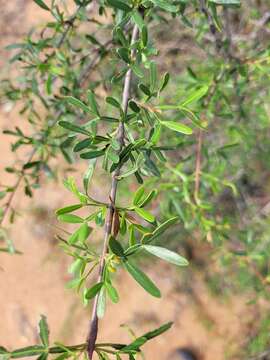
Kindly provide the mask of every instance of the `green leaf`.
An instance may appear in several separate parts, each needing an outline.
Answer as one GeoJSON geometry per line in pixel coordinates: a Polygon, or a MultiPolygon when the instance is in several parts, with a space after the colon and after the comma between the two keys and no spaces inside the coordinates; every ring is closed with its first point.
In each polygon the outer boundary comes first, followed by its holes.
{"type": "Polygon", "coordinates": [[[34,0],[35,3],[40,7],[45,10],[50,11],[50,8],[41,0],[34,0]]]}
{"type": "Polygon", "coordinates": [[[82,223],[82,225],[70,236],[69,236],[68,240],[67,240],[69,244],[74,244],[79,241],[83,244],[88,237],[91,231],[91,229],[86,223],[82,223]]]}
{"type": "Polygon", "coordinates": [[[170,79],[170,75],[168,72],[164,74],[161,84],[159,91],[162,92],[166,87],[170,79]]]}
{"type": "Polygon", "coordinates": [[[169,12],[173,12],[173,13],[177,11],[178,9],[178,7],[174,5],[172,5],[168,2],[170,1],[164,0],[151,0],[152,3],[157,6],[164,10],[169,12]]]}
{"type": "Polygon", "coordinates": [[[142,40],[144,46],[146,47],[148,42],[148,34],[147,27],[144,25],[141,32],[142,40]]]}
{"type": "Polygon", "coordinates": [[[94,285],[89,289],[87,291],[85,295],[85,298],[89,300],[93,298],[99,293],[101,289],[104,284],[103,282],[99,282],[94,285]]]}
{"type": "Polygon", "coordinates": [[[106,294],[105,287],[102,287],[100,290],[98,297],[97,308],[97,314],[98,318],[102,318],[104,316],[106,308],[106,294]]]}
{"type": "Polygon", "coordinates": [[[85,220],[80,217],[72,214],[65,214],[58,216],[58,220],[62,222],[73,223],[83,223],[84,221],[85,220]]]}
{"type": "Polygon", "coordinates": [[[143,243],[147,243],[154,240],[155,239],[165,232],[169,227],[176,223],[179,219],[178,217],[174,217],[169,219],[157,227],[151,234],[147,234],[143,237],[142,241],[143,243]]]}
{"type": "Polygon", "coordinates": [[[145,220],[151,223],[152,223],[156,220],[155,219],[154,215],[153,215],[149,212],[144,209],[137,207],[134,208],[134,209],[137,214],[145,220]]]}
{"type": "Polygon", "coordinates": [[[132,14],[132,18],[133,22],[137,25],[140,30],[141,32],[142,30],[145,25],[144,21],[142,17],[138,11],[136,9],[132,14]]]}
{"type": "Polygon", "coordinates": [[[47,347],[49,346],[49,330],[46,318],[44,315],[41,315],[41,319],[39,323],[39,334],[42,344],[47,347]]]}
{"type": "Polygon", "coordinates": [[[79,133],[90,136],[92,134],[84,128],[80,126],[76,125],[66,121],[60,121],[58,122],[59,126],[60,126],[66,129],[70,130],[74,132],[79,133]]]}
{"type": "Polygon", "coordinates": [[[120,160],[120,158],[116,150],[111,146],[110,145],[107,149],[106,153],[108,157],[113,163],[118,164],[120,160]]]}
{"type": "Polygon", "coordinates": [[[119,299],[119,296],[116,289],[111,284],[107,282],[106,284],[105,282],[106,289],[108,294],[110,298],[113,303],[118,303],[119,299]]]}
{"type": "Polygon", "coordinates": [[[153,296],[158,298],[162,297],[160,291],[148,276],[143,272],[139,269],[133,265],[132,266],[129,262],[125,261],[124,265],[126,269],[134,279],[137,282],[149,293],[153,296]]]}
{"type": "Polygon", "coordinates": [[[85,104],[80,100],[71,96],[67,96],[63,99],[72,105],[79,108],[83,111],[92,115],[93,115],[93,111],[85,104]]]}
{"type": "Polygon", "coordinates": [[[153,255],[178,266],[186,266],[188,265],[188,261],[184,258],[176,253],[165,248],[158,246],[146,245],[142,245],[143,249],[145,249],[145,250],[153,255]]]}
{"type": "Polygon", "coordinates": [[[150,87],[152,92],[154,91],[156,86],[157,80],[157,70],[156,63],[153,61],[151,61],[150,64],[150,87]]]}
{"type": "Polygon", "coordinates": [[[0,355],[8,354],[10,352],[8,350],[1,346],[0,347],[0,355]]]}
{"type": "Polygon", "coordinates": [[[142,78],[144,77],[144,73],[140,67],[137,63],[134,63],[130,65],[131,68],[133,72],[137,77],[142,78]]]}
{"type": "Polygon", "coordinates": [[[11,358],[18,358],[34,356],[40,355],[45,352],[45,353],[47,352],[44,346],[38,345],[33,345],[35,346],[31,346],[18,349],[11,352],[11,358]]]}
{"type": "Polygon", "coordinates": [[[120,107],[121,109],[121,105],[120,104],[115,98],[111,97],[106,97],[106,102],[111,105],[119,109],[120,107]]]}
{"type": "Polygon", "coordinates": [[[161,124],[170,129],[171,130],[178,132],[183,134],[190,135],[193,133],[192,129],[185,125],[174,121],[161,121],[161,124]]]}
{"type": "Polygon", "coordinates": [[[140,347],[145,344],[148,340],[146,337],[140,336],[142,337],[137,338],[131,343],[123,348],[121,350],[122,353],[128,353],[132,351],[139,351],[140,347]]]}
{"type": "Polygon", "coordinates": [[[138,188],[134,195],[133,199],[133,203],[134,205],[138,205],[144,194],[144,186],[142,186],[138,188]]]}
{"type": "Polygon", "coordinates": [[[38,360],[46,360],[48,357],[48,353],[44,353],[40,355],[37,359],[38,360]]]}
{"type": "Polygon", "coordinates": [[[125,62],[129,64],[130,64],[131,60],[129,54],[129,52],[127,48],[122,47],[122,48],[117,49],[117,51],[116,51],[120,58],[125,62]]]}
{"type": "Polygon", "coordinates": [[[135,113],[139,113],[140,112],[140,108],[137,104],[137,103],[132,100],[129,101],[129,106],[135,113]]]}
{"type": "Polygon", "coordinates": [[[72,205],[65,207],[61,208],[57,210],[56,211],[56,215],[60,215],[72,212],[79,209],[84,205],[81,204],[74,204],[76,205],[72,205]]]}
{"type": "Polygon", "coordinates": [[[124,257],[124,250],[121,244],[112,236],[111,236],[109,240],[109,246],[112,252],[116,255],[120,257],[124,257]]]}
{"type": "Polygon", "coordinates": [[[118,26],[115,30],[115,32],[119,41],[120,41],[123,46],[129,46],[129,43],[125,36],[125,35],[121,27],[118,26]]]}
{"type": "Polygon", "coordinates": [[[74,152],[78,152],[85,149],[85,148],[89,147],[92,143],[92,139],[91,138],[87,138],[79,142],[74,146],[73,150],[74,152]]]}
{"type": "Polygon", "coordinates": [[[129,246],[134,246],[136,244],[135,229],[133,224],[130,224],[128,229],[129,233],[129,246]]]}
{"type": "Polygon", "coordinates": [[[192,92],[191,92],[185,101],[178,106],[182,107],[186,107],[184,106],[188,105],[193,102],[197,101],[203,97],[204,96],[205,96],[208,91],[208,88],[210,88],[206,85],[196,90],[192,92]]]}
{"type": "Polygon", "coordinates": [[[80,154],[80,157],[84,159],[93,159],[104,155],[105,151],[106,150],[92,150],[94,151],[90,151],[85,153],[80,154]]]}
{"type": "Polygon", "coordinates": [[[173,322],[169,322],[152,331],[148,332],[143,335],[143,337],[145,337],[149,340],[154,338],[160,335],[170,329],[173,324],[173,322]]]}
{"type": "Polygon", "coordinates": [[[87,239],[90,234],[91,230],[91,228],[85,223],[83,223],[78,230],[78,240],[82,243],[84,243],[87,239]]]}
{"type": "Polygon", "coordinates": [[[87,93],[88,102],[91,108],[94,113],[94,114],[99,116],[99,112],[97,103],[96,101],[94,92],[90,90],[88,90],[87,93]]]}
{"type": "Polygon", "coordinates": [[[94,170],[96,162],[96,159],[93,159],[89,161],[89,165],[87,170],[84,176],[83,181],[84,189],[86,194],[88,194],[88,190],[89,184],[93,175],[94,170]]]}
{"type": "Polygon", "coordinates": [[[117,9],[122,10],[126,12],[129,12],[133,9],[124,2],[119,0],[107,0],[108,4],[112,7],[117,9]]]}
{"type": "Polygon", "coordinates": [[[141,83],[140,85],[139,83],[139,88],[142,92],[148,96],[152,95],[151,94],[151,92],[149,88],[150,87],[148,87],[145,85],[141,83]]]}
{"type": "Polygon", "coordinates": [[[157,195],[157,191],[158,190],[155,189],[151,190],[149,194],[144,198],[142,202],[139,203],[139,207],[141,208],[145,206],[150,203],[153,198],[157,195]]]}
{"type": "Polygon", "coordinates": [[[23,168],[24,170],[29,169],[33,167],[38,166],[43,163],[40,161],[32,161],[34,162],[29,162],[23,165],[23,168]]]}

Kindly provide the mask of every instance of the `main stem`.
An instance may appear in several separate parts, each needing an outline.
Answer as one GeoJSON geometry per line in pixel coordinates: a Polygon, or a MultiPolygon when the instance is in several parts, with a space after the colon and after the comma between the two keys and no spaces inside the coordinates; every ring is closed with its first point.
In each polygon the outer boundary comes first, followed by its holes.
{"type": "MultiPolygon", "coordinates": [[[[101,282],[105,264],[105,258],[107,253],[108,245],[108,241],[111,234],[114,212],[118,181],[117,179],[120,173],[121,165],[119,164],[112,176],[111,188],[109,198],[109,205],[104,231],[104,237],[103,248],[99,263],[99,269],[98,282],[101,282]]],[[[92,311],[92,316],[90,324],[90,328],[87,340],[87,351],[89,360],[92,360],[93,355],[98,332],[98,318],[97,314],[98,294],[95,298],[92,311]]],[[[127,113],[128,104],[130,93],[130,91],[132,72],[130,68],[125,75],[122,99],[122,108],[125,116],[127,113]]],[[[121,151],[124,145],[125,130],[124,127],[124,119],[122,119],[119,124],[117,131],[117,139],[119,143],[120,147],[119,153],[121,151]]],[[[138,28],[135,24],[132,34],[131,45],[133,45],[137,38],[138,34],[138,28]]],[[[135,49],[132,49],[131,57],[135,56],[135,49]]]]}

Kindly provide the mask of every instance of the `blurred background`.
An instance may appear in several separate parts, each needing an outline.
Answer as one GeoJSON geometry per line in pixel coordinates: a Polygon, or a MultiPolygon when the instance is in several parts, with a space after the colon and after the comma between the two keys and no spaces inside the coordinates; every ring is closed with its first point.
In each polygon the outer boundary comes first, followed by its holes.
{"type": "MultiPolygon", "coordinates": [[[[267,355],[258,358],[268,349],[270,332],[268,256],[269,242],[269,161],[269,62],[261,62],[258,68],[250,70],[249,82],[237,87],[240,93],[238,104],[234,104],[231,118],[222,108],[216,112],[217,117],[229,118],[230,124],[241,122],[241,134],[236,136],[233,126],[224,135],[222,123],[214,127],[211,134],[206,136],[206,143],[215,145],[215,150],[224,151],[224,144],[234,145],[239,142],[241,147],[230,150],[230,167],[218,174],[241,189],[241,195],[233,196],[232,192],[222,187],[210,196],[214,204],[212,213],[232,223],[227,248],[221,246],[223,240],[213,240],[209,231],[179,226],[166,234],[163,240],[190,260],[190,267],[178,270],[157,260],[149,269],[147,261],[139,260],[147,272],[162,291],[162,299],[155,299],[149,296],[124,272],[119,273],[117,281],[120,298],[119,304],[107,306],[106,321],[102,321],[100,327],[100,338],[117,342],[130,340],[129,327],[138,335],[167,321],[174,321],[174,327],[163,336],[148,343],[145,347],[146,359],[192,359],[180,354],[179,349],[188,348],[198,360],[249,359],[267,359],[267,355]],[[247,241],[254,238],[253,246],[247,241]]],[[[58,226],[54,213],[55,209],[73,202],[73,197],[61,186],[67,172],[67,166],[63,160],[52,158],[51,167],[57,170],[57,181],[41,173],[39,182],[42,186],[34,191],[33,198],[26,197],[22,188],[15,194],[13,207],[18,211],[14,224],[7,226],[8,236],[22,254],[0,253],[0,303],[1,311],[0,344],[11,349],[25,346],[38,341],[37,325],[41,313],[46,315],[50,326],[51,338],[68,344],[81,343],[86,337],[90,314],[89,306],[83,309],[75,291],[66,288],[65,283],[72,278],[67,270],[71,260],[59,247],[55,235],[58,226]]],[[[187,66],[206,77],[212,68],[200,69],[198,64],[207,63],[208,55],[203,46],[208,46],[211,55],[214,40],[205,25],[203,34],[194,34],[191,29],[174,20],[161,25],[152,24],[151,33],[160,51],[158,57],[160,72],[169,71],[172,75],[171,90],[164,95],[164,99],[179,97],[185,90],[178,87],[191,81],[186,72],[187,66]]],[[[50,18],[50,14],[39,7],[31,0],[0,1],[1,79],[16,78],[18,69],[8,61],[14,54],[14,50],[5,47],[11,43],[21,42],[33,28],[40,29],[50,18]]],[[[270,37],[270,1],[243,1],[241,10],[231,10],[229,15],[232,26],[231,45],[237,55],[249,58],[268,50],[270,37]]],[[[18,125],[26,133],[31,127],[22,114],[20,103],[6,98],[7,88],[4,81],[1,103],[1,130],[11,129],[18,125]]],[[[1,156],[1,186],[15,182],[14,174],[4,170],[15,162],[21,163],[29,155],[29,149],[23,149],[17,154],[10,150],[11,136],[1,134],[0,150],[1,156]]],[[[108,186],[107,178],[101,178],[93,183],[92,192],[102,199],[108,186]]],[[[85,165],[71,164],[68,169],[78,180],[85,165]]],[[[231,91],[236,84],[228,80],[228,87],[225,91],[231,91]]],[[[108,89],[104,88],[99,90],[102,98],[108,89]]],[[[213,186],[214,179],[202,179],[213,186]]],[[[132,183],[127,191],[134,191],[132,183]]],[[[180,157],[187,156],[183,150],[180,157]]],[[[202,183],[203,189],[209,186],[202,183]]]]}

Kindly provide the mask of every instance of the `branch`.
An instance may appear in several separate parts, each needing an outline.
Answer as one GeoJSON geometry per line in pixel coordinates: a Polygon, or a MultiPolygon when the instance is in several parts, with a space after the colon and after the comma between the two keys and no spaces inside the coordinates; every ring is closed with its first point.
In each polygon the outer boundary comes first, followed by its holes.
{"type": "MultiPolygon", "coordinates": [[[[1,227],[11,207],[15,194],[17,191],[25,174],[23,167],[24,166],[23,164],[19,176],[14,186],[13,185],[13,190],[8,199],[6,204],[4,208],[2,217],[0,221],[0,225],[1,227]]],[[[102,54],[98,51],[96,54],[79,76],[78,81],[78,85],[83,87],[88,77],[89,72],[94,69],[98,62],[99,58],[102,54]]],[[[26,163],[31,162],[33,159],[38,149],[34,148],[33,150],[26,161],[26,163]]],[[[57,111],[54,116],[55,120],[53,122],[51,126],[52,128],[57,122],[60,115],[61,117],[62,112],[63,111],[57,111]]],[[[109,50],[107,49],[111,42],[111,41],[107,41],[103,46],[103,48],[109,50]]],[[[40,140],[44,140],[45,136],[44,134],[44,137],[40,140]]]]}
{"type": "Polygon", "coordinates": [[[207,21],[208,22],[210,31],[213,36],[215,40],[215,45],[218,53],[220,51],[222,47],[222,40],[220,34],[220,33],[211,14],[209,11],[208,6],[207,8],[206,0],[200,0],[200,7],[202,12],[205,16],[207,21]]]}
{"type": "Polygon", "coordinates": [[[196,157],[195,179],[195,183],[194,198],[195,202],[197,203],[199,198],[200,178],[201,170],[201,157],[202,146],[203,136],[202,129],[199,129],[198,135],[197,138],[196,157]]]}
{"type": "MultiPolygon", "coordinates": [[[[7,202],[4,208],[1,220],[0,221],[0,226],[2,225],[11,207],[12,202],[16,192],[25,174],[24,171],[23,167],[22,167],[20,176],[18,178],[13,188],[12,187],[13,191],[10,194],[8,198],[7,202]]],[[[26,163],[31,162],[36,152],[36,148],[35,150],[34,148],[27,160],[26,163]]]]}
{"type": "MultiPolygon", "coordinates": [[[[218,53],[222,52],[222,56],[226,59],[231,62],[239,62],[239,59],[232,55],[232,35],[230,25],[229,13],[227,8],[224,8],[225,26],[225,32],[228,43],[228,47],[227,48],[223,46],[222,38],[220,33],[208,8],[205,0],[200,0],[200,5],[202,13],[204,14],[208,22],[210,31],[214,38],[217,52],[218,53]]],[[[199,129],[197,138],[196,155],[195,179],[194,198],[195,202],[197,203],[199,196],[200,181],[201,169],[202,156],[201,156],[203,141],[203,133],[201,129],[199,129]]],[[[208,95],[205,100],[203,106],[207,108],[213,96],[218,85],[223,78],[226,72],[223,69],[220,74],[215,78],[212,85],[209,90],[208,95]]]]}
{"type": "MultiPolygon", "coordinates": [[[[203,137],[203,130],[199,128],[198,132],[196,150],[196,156],[195,177],[194,198],[194,199],[197,204],[199,197],[200,182],[201,172],[202,155],[203,137]]],[[[208,94],[204,102],[203,103],[203,107],[206,108],[208,107],[212,98],[215,93],[217,87],[223,78],[226,72],[225,70],[222,70],[220,74],[216,77],[214,79],[210,88],[209,89],[208,94]]]]}
{"type": "MultiPolygon", "coordinates": [[[[109,238],[111,234],[115,205],[118,181],[117,179],[120,173],[121,168],[121,164],[119,164],[112,176],[111,190],[109,197],[110,203],[109,207],[106,221],[105,226],[104,240],[102,254],[100,258],[99,264],[99,268],[98,283],[102,280],[105,264],[105,258],[107,253],[108,243],[109,238]]],[[[92,360],[93,353],[95,349],[95,345],[97,337],[98,331],[98,319],[97,315],[98,295],[95,298],[92,311],[92,316],[89,333],[87,340],[87,351],[89,360],[92,360]]],[[[122,99],[122,106],[125,116],[127,112],[130,91],[132,72],[129,68],[125,76],[123,92],[122,99]]],[[[124,145],[124,137],[125,133],[124,124],[124,119],[119,124],[116,136],[120,146],[119,153],[124,145]]],[[[137,38],[138,34],[138,28],[135,24],[132,34],[131,45],[133,45],[137,38]]],[[[135,56],[135,48],[132,51],[131,57],[135,56]]]]}

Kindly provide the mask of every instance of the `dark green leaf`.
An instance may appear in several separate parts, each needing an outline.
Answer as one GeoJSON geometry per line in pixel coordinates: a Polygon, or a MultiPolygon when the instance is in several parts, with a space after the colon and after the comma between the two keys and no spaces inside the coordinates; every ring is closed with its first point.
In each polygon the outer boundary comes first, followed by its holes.
{"type": "Polygon", "coordinates": [[[43,345],[47,347],[49,346],[49,330],[46,318],[43,314],[39,323],[39,335],[43,345]]]}
{"type": "Polygon", "coordinates": [[[98,106],[96,101],[94,92],[90,90],[87,91],[88,102],[91,108],[94,113],[94,114],[99,116],[98,106]]]}
{"type": "Polygon", "coordinates": [[[139,113],[140,111],[140,109],[138,105],[132,100],[129,101],[129,106],[135,113],[139,113]]]}
{"type": "Polygon", "coordinates": [[[131,61],[129,54],[129,52],[127,48],[122,47],[122,48],[117,49],[117,53],[121,59],[125,62],[129,64],[131,61]]]}
{"type": "Polygon", "coordinates": [[[120,257],[124,257],[124,250],[121,244],[112,236],[111,236],[109,240],[109,246],[112,252],[116,255],[120,257]]]}
{"type": "Polygon", "coordinates": [[[142,92],[148,96],[152,95],[151,94],[149,87],[148,87],[143,84],[139,84],[139,88],[142,92]]]}
{"type": "Polygon", "coordinates": [[[34,0],[35,3],[43,9],[49,11],[50,11],[50,8],[43,2],[45,1],[39,0],[34,0]]]}
{"type": "Polygon", "coordinates": [[[43,347],[45,346],[35,345],[33,346],[32,346],[21,348],[11,352],[11,358],[20,358],[34,356],[40,355],[45,352],[46,354],[47,350],[43,347]]]}
{"type": "Polygon", "coordinates": [[[85,139],[76,144],[73,149],[74,152],[78,152],[85,149],[85,148],[89,147],[92,143],[92,139],[88,138],[86,139],[85,139]]]}
{"type": "Polygon", "coordinates": [[[170,2],[166,0],[151,0],[152,3],[157,6],[166,11],[171,12],[176,12],[178,9],[178,7],[174,5],[170,4],[170,2]]]}
{"type": "Polygon", "coordinates": [[[64,97],[64,100],[76,107],[81,109],[83,111],[92,115],[93,115],[93,111],[85,104],[80,100],[71,96],[68,96],[64,97]]]}
{"type": "Polygon", "coordinates": [[[74,204],[76,205],[72,205],[65,207],[61,208],[57,210],[56,211],[56,215],[60,215],[72,212],[79,209],[84,205],[81,204],[74,204]]]}
{"type": "Polygon", "coordinates": [[[116,0],[107,0],[108,4],[112,7],[116,9],[122,10],[126,12],[129,12],[133,9],[131,7],[127,5],[124,1],[116,0]]]}
{"type": "Polygon", "coordinates": [[[85,153],[80,154],[80,157],[84,159],[93,159],[104,155],[105,151],[106,150],[92,150],[94,151],[90,151],[85,153]]]}
{"type": "Polygon", "coordinates": [[[139,351],[140,347],[145,344],[148,340],[147,338],[142,336],[136,339],[131,343],[123,348],[121,350],[122,353],[129,353],[131,351],[139,351]]]}
{"type": "Polygon", "coordinates": [[[148,276],[139,269],[133,265],[132,266],[129,262],[125,261],[124,264],[124,265],[126,269],[135,280],[136,281],[148,292],[153,296],[159,298],[161,297],[161,295],[160,291],[152,281],[153,280],[150,280],[148,276]]]}
{"type": "Polygon", "coordinates": [[[34,162],[29,162],[25,164],[24,163],[23,169],[25,170],[33,167],[38,166],[43,163],[40,161],[32,161],[34,162]]]}
{"type": "Polygon", "coordinates": [[[120,104],[115,98],[111,97],[106,97],[106,102],[111,105],[119,109],[120,107],[121,109],[121,105],[120,104]]]}
{"type": "Polygon", "coordinates": [[[0,347],[0,355],[8,354],[10,352],[8,350],[1,346],[0,347]]]}
{"type": "Polygon", "coordinates": [[[104,284],[103,282],[99,282],[94,285],[89,289],[87,291],[85,295],[85,298],[89,300],[95,297],[99,292],[104,284]]]}
{"type": "Polygon", "coordinates": [[[66,129],[70,130],[77,133],[81,133],[85,135],[91,135],[91,133],[84,128],[80,126],[76,125],[66,121],[59,121],[58,124],[62,127],[66,129]]]}
{"type": "Polygon", "coordinates": [[[148,42],[148,34],[147,27],[144,25],[142,29],[142,41],[144,46],[146,47],[148,42]]]}
{"type": "Polygon", "coordinates": [[[148,332],[143,335],[143,337],[145,337],[149,340],[154,338],[160,335],[170,329],[173,324],[173,322],[169,322],[152,331],[148,332]]]}
{"type": "Polygon", "coordinates": [[[164,90],[168,83],[170,79],[170,75],[169,73],[165,73],[162,80],[161,87],[160,85],[160,90],[159,90],[160,92],[164,90]]]}

